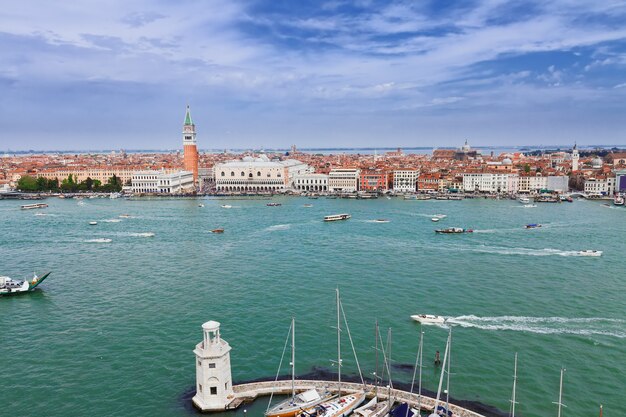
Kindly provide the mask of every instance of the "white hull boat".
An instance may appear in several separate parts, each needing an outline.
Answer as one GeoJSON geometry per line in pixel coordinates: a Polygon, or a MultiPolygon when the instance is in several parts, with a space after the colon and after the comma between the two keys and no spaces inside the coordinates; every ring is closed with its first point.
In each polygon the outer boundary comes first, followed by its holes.
{"type": "Polygon", "coordinates": [[[49,272],[41,276],[34,275],[30,281],[28,280],[21,281],[19,280],[14,280],[8,277],[0,277],[0,295],[13,295],[28,292],[33,290],[41,283],[47,278],[50,273],[49,272]]]}
{"type": "Polygon", "coordinates": [[[330,401],[327,401],[309,409],[303,410],[304,411],[296,416],[301,417],[342,417],[350,415],[365,399],[365,393],[353,394],[345,395],[330,401]]]}
{"type": "Polygon", "coordinates": [[[521,203],[524,204],[528,204],[530,203],[530,199],[527,197],[521,197],[517,200],[521,203]]]}
{"type": "Polygon", "coordinates": [[[445,318],[441,316],[426,314],[420,314],[418,315],[412,315],[411,318],[412,319],[422,324],[433,325],[441,325],[445,323],[445,318]]]}
{"type": "Polygon", "coordinates": [[[227,209],[233,208],[232,207],[232,205],[223,205],[220,207],[227,209]]]}
{"type": "Polygon", "coordinates": [[[602,256],[603,252],[604,251],[590,250],[585,250],[581,251],[578,251],[578,255],[581,256],[595,257],[599,257],[602,256]]]}

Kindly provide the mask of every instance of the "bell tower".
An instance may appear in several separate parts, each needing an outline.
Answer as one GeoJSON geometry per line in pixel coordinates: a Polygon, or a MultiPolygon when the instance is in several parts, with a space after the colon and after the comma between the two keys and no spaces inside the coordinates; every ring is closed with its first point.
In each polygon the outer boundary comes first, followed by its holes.
{"type": "Polygon", "coordinates": [[[577,144],[575,142],[572,152],[572,171],[577,171],[579,168],[579,153],[577,148],[577,144]]]}
{"type": "Polygon", "coordinates": [[[202,325],[203,333],[203,341],[197,344],[194,353],[196,357],[196,394],[192,400],[195,406],[202,411],[224,410],[234,397],[231,374],[230,359],[231,346],[220,337],[220,323],[215,321],[208,321],[202,325]]]}
{"type": "Polygon", "coordinates": [[[193,173],[194,182],[197,183],[198,179],[198,154],[196,142],[196,135],[195,126],[191,118],[189,105],[187,105],[183,129],[184,164],[184,169],[193,173]]]}

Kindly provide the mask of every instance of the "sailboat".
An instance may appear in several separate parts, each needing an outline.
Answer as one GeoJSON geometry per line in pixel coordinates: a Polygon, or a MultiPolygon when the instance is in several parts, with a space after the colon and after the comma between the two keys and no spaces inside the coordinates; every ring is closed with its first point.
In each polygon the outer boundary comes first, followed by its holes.
{"type": "Polygon", "coordinates": [[[560,382],[559,397],[558,402],[553,402],[553,404],[557,404],[558,406],[558,410],[557,417],[561,417],[561,411],[562,407],[567,407],[566,405],[562,403],[563,380],[563,375],[566,370],[565,368],[561,368],[560,377],[560,382]]]}
{"type": "MultiPolygon", "coordinates": [[[[337,360],[338,376],[338,393],[336,398],[322,403],[314,407],[303,410],[296,416],[301,417],[344,417],[350,415],[359,405],[363,403],[366,397],[365,390],[351,394],[341,396],[341,369],[342,365],[341,352],[341,316],[343,311],[340,300],[338,287],[336,290],[337,314],[337,346],[338,356],[337,360]]],[[[360,369],[358,358],[356,361],[363,384],[365,386],[360,369]]],[[[346,328],[351,344],[352,341],[346,321],[346,328]]],[[[343,316],[345,322],[345,312],[343,316]]]]}
{"type": "Polygon", "coordinates": [[[452,416],[452,412],[449,409],[449,394],[450,372],[450,361],[449,357],[451,348],[451,333],[452,329],[450,328],[445,350],[441,373],[438,388],[436,400],[433,409],[433,413],[428,417],[439,417],[442,415],[452,416]],[[443,383],[444,373],[447,374],[446,404],[445,408],[440,405],[440,398],[442,385],[443,383]],[[446,362],[447,364],[447,370],[446,367],[446,362]]]}
{"type": "Polygon", "coordinates": [[[511,417],[515,417],[515,408],[516,404],[518,404],[516,401],[516,393],[517,371],[517,362],[518,356],[517,352],[515,353],[514,370],[513,383],[512,394],[511,401],[510,399],[511,404],[509,416],[511,417]]]}
{"type": "MultiPolygon", "coordinates": [[[[291,337],[291,375],[292,377],[291,396],[283,401],[270,408],[269,405],[265,413],[265,417],[292,417],[304,409],[310,407],[317,405],[332,397],[329,395],[320,395],[316,388],[296,394],[295,385],[295,318],[293,318],[290,329],[291,337]]],[[[273,395],[270,398],[270,403],[273,395]]],[[[279,370],[280,373],[280,365],[279,370]]]]}

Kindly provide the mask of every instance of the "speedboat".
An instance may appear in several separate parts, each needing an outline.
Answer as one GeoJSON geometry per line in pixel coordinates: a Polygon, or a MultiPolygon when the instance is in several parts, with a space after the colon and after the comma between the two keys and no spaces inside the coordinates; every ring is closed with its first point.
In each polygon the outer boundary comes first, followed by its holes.
{"type": "Polygon", "coordinates": [[[604,251],[592,250],[583,250],[577,252],[579,256],[585,256],[598,257],[602,256],[603,252],[604,251]]]}
{"type": "Polygon", "coordinates": [[[451,227],[449,228],[443,229],[439,229],[435,230],[435,233],[440,234],[453,234],[472,233],[474,229],[466,229],[455,227],[451,227]]]}
{"type": "Polygon", "coordinates": [[[527,197],[521,197],[517,200],[521,203],[526,204],[530,203],[530,199],[527,197]]]}
{"type": "Polygon", "coordinates": [[[623,197],[620,196],[616,196],[613,203],[616,205],[621,206],[619,205],[624,205],[625,201],[623,197]]]}
{"type": "Polygon", "coordinates": [[[219,228],[211,230],[211,233],[224,233],[224,229],[222,228],[219,228]]]}
{"type": "Polygon", "coordinates": [[[204,204],[199,204],[198,207],[204,207],[204,204]]]}
{"type": "Polygon", "coordinates": [[[221,205],[222,208],[228,209],[232,208],[232,205],[221,205]]]}
{"type": "Polygon", "coordinates": [[[325,216],[323,221],[328,222],[337,221],[350,219],[352,215],[348,214],[338,214],[334,215],[325,216]]]}
{"type": "Polygon", "coordinates": [[[440,220],[439,218],[435,217],[434,217],[430,219],[432,220],[431,221],[435,222],[439,222],[440,220]]]}
{"type": "Polygon", "coordinates": [[[436,315],[424,314],[420,314],[416,315],[411,315],[411,319],[418,322],[422,324],[431,324],[440,325],[445,323],[445,318],[441,316],[436,315]]]}
{"type": "Polygon", "coordinates": [[[40,277],[36,275],[33,276],[32,280],[23,280],[25,281],[14,280],[6,276],[0,277],[0,295],[13,295],[28,292],[33,290],[41,283],[47,278],[50,273],[49,272],[40,277]]]}
{"type": "Polygon", "coordinates": [[[389,220],[387,219],[377,219],[373,221],[376,223],[389,223],[389,220]]]}
{"type": "Polygon", "coordinates": [[[526,229],[530,229],[542,227],[542,225],[540,224],[529,224],[525,225],[525,227],[526,229]]]}
{"type": "Polygon", "coordinates": [[[269,409],[265,414],[266,417],[288,417],[295,416],[303,410],[307,408],[315,407],[317,405],[323,402],[332,399],[330,395],[321,396],[315,388],[298,394],[293,397],[290,397],[269,409]]]}
{"type": "Polygon", "coordinates": [[[91,221],[90,220],[89,225],[97,225],[97,221],[91,221]]]}
{"type": "Polygon", "coordinates": [[[273,207],[281,206],[283,204],[279,203],[271,202],[273,203],[267,203],[266,206],[273,207]]]}
{"type": "Polygon", "coordinates": [[[302,412],[296,415],[298,417],[341,417],[350,415],[354,409],[355,409],[364,401],[366,396],[364,392],[359,392],[361,393],[350,394],[339,397],[329,401],[324,402],[314,407],[307,409],[303,409],[302,412]]]}

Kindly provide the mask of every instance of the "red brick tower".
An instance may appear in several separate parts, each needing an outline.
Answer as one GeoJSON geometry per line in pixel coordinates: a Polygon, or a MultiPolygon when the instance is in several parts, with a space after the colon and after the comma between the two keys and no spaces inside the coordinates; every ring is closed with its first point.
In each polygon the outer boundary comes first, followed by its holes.
{"type": "Polygon", "coordinates": [[[198,153],[196,143],[196,135],[195,126],[191,118],[189,105],[187,106],[183,130],[184,160],[184,169],[187,171],[193,172],[194,181],[197,185],[198,177],[198,153]]]}

